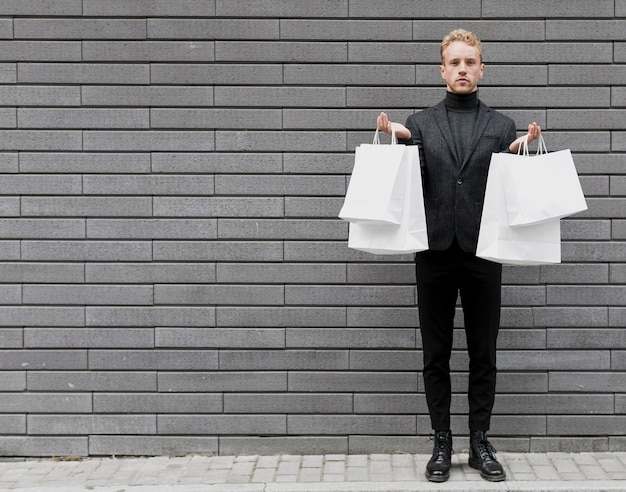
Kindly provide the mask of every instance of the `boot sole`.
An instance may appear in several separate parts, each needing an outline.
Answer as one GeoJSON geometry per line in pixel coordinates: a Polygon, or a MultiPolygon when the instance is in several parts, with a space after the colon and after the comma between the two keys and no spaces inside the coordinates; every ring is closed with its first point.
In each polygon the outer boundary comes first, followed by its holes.
{"type": "Polygon", "coordinates": [[[448,480],[450,476],[450,472],[444,475],[431,475],[427,473],[425,473],[425,475],[428,481],[433,482],[439,483],[444,482],[448,480]]]}
{"type": "Polygon", "coordinates": [[[470,467],[480,471],[480,474],[482,478],[490,482],[498,482],[506,480],[506,474],[504,473],[500,476],[494,476],[488,475],[483,473],[479,464],[471,460],[470,459],[468,463],[470,467]]]}

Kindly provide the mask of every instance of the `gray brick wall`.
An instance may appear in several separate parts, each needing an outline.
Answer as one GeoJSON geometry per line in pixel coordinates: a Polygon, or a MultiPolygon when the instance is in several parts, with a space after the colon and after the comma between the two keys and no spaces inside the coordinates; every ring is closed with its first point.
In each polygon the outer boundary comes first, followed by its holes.
{"type": "MultiPolygon", "coordinates": [[[[533,119],[543,126],[549,149],[572,149],[590,210],[563,221],[563,265],[505,268],[499,382],[492,433],[498,449],[512,451],[626,450],[626,1],[423,0],[179,0],[6,0],[0,13],[0,392],[0,454],[6,456],[368,452],[429,451],[429,425],[420,370],[422,366],[411,256],[377,257],[346,248],[348,225],[338,218],[356,145],[371,140],[377,113],[385,109],[395,121],[442,99],[444,91],[438,69],[438,42],[456,26],[475,30],[484,40],[487,69],[481,91],[482,100],[514,118],[520,131],[533,119]]],[[[453,359],[453,429],[462,437],[466,423],[467,358],[460,310],[453,359]]]]}

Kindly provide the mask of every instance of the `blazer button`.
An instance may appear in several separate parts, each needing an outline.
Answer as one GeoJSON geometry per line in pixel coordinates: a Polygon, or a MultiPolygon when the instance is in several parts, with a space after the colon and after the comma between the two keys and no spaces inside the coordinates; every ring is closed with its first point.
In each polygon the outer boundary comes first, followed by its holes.
{"type": "Polygon", "coordinates": [[[457,181],[458,186],[459,185],[463,184],[463,179],[459,178],[457,181]]]}

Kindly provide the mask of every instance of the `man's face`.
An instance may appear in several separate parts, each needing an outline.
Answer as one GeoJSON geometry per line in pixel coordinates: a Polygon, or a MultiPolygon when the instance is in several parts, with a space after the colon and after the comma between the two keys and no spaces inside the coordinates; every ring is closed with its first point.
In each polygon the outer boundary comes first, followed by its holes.
{"type": "Polygon", "coordinates": [[[478,89],[478,81],[482,78],[484,70],[484,65],[481,61],[479,52],[477,48],[460,41],[455,41],[446,48],[443,53],[443,65],[440,66],[440,71],[444,80],[446,81],[448,91],[460,94],[468,94],[474,92],[478,89]]]}

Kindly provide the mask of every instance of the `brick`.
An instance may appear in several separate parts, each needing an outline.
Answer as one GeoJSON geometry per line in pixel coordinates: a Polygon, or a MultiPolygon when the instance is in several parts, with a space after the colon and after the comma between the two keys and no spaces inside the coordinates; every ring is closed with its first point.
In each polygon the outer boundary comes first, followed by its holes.
{"type": "Polygon", "coordinates": [[[17,64],[15,63],[0,63],[0,82],[4,84],[5,83],[14,84],[17,80],[17,68],[16,70],[17,64]]]}
{"type": "Polygon", "coordinates": [[[347,241],[323,241],[325,242],[311,240],[305,242],[285,241],[284,246],[284,259],[287,261],[321,261],[325,262],[329,261],[348,262],[380,262],[411,261],[414,255],[374,255],[347,248],[347,241]]]}
{"type": "MultiPolygon", "coordinates": [[[[297,129],[321,129],[344,128],[369,129],[375,128],[377,117],[380,111],[374,110],[356,110],[334,109],[319,110],[311,109],[304,110],[296,109],[287,109],[283,111],[283,127],[297,129]]],[[[392,111],[387,112],[389,118],[393,121],[403,121],[406,117],[406,111],[392,111]]]]}
{"type": "Polygon", "coordinates": [[[486,87],[481,92],[481,97],[488,105],[499,107],[515,107],[519,106],[530,107],[562,107],[581,106],[585,108],[598,106],[602,107],[610,105],[610,93],[607,88],[597,87],[590,88],[584,87],[556,88],[552,87],[539,89],[535,88],[517,88],[513,90],[508,88],[486,87]]]}
{"type": "Polygon", "coordinates": [[[30,348],[149,348],[154,348],[154,335],[152,329],[140,328],[57,328],[53,329],[47,328],[24,328],[24,346],[30,348]]]}
{"type": "Polygon", "coordinates": [[[217,221],[213,219],[106,219],[87,219],[87,238],[159,239],[207,239],[216,238],[217,232],[217,221]]]}
{"type": "Polygon", "coordinates": [[[270,0],[248,0],[234,4],[230,2],[222,0],[216,0],[216,15],[220,16],[269,17],[340,17],[348,15],[348,0],[342,0],[336,1],[328,0],[324,0],[316,2],[312,4],[303,4],[295,0],[287,0],[277,3],[270,0]]]}
{"type": "Polygon", "coordinates": [[[19,171],[18,154],[16,153],[5,153],[0,155],[0,170],[4,173],[8,174],[9,173],[16,173],[19,171]]]}
{"type": "Polygon", "coordinates": [[[204,39],[213,40],[220,39],[236,40],[253,39],[263,40],[279,38],[279,19],[148,19],[148,39],[155,39],[161,38],[170,39],[191,39],[195,40],[204,39]]]}
{"type": "Polygon", "coordinates": [[[579,261],[600,262],[616,262],[621,261],[620,258],[623,258],[626,250],[626,242],[615,242],[610,243],[596,242],[591,243],[587,242],[568,242],[562,244],[562,260],[565,262],[570,261],[581,262],[579,261]]]}
{"type": "Polygon", "coordinates": [[[358,414],[408,414],[415,413],[423,404],[420,398],[415,394],[354,394],[354,412],[358,414]]]}
{"type": "Polygon", "coordinates": [[[171,434],[175,435],[200,434],[259,435],[286,434],[286,417],[279,415],[216,415],[194,416],[176,416],[164,415],[159,417],[158,428],[158,434],[171,434]]]}
{"type": "Polygon", "coordinates": [[[0,61],[15,62],[29,61],[38,62],[48,61],[61,62],[65,61],[69,62],[81,60],[81,42],[77,41],[0,41],[0,61]]]}
{"type": "Polygon", "coordinates": [[[278,133],[265,131],[215,131],[215,149],[222,152],[263,151],[275,152],[282,151],[289,152],[328,151],[333,152],[344,151],[346,147],[346,135],[342,132],[311,132],[303,131],[297,132],[297,138],[294,138],[294,133],[289,134],[285,132],[278,133]]]}
{"type": "Polygon", "coordinates": [[[549,67],[549,83],[552,85],[569,83],[575,77],[578,84],[591,84],[600,86],[618,84],[617,80],[623,80],[623,77],[626,72],[626,67],[620,65],[602,64],[592,64],[583,66],[568,64],[551,64],[549,67]]]}
{"type": "MultiPolygon", "coordinates": [[[[439,43],[415,42],[361,42],[351,41],[348,47],[348,62],[360,64],[365,63],[387,63],[392,59],[395,63],[428,64],[436,65],[440,63],[439,50],[439,43]]],[[[432,70],[437,70],[434,66],[432,70]]]]}
{"type": "Polygon", "coordinates": [[[621,371],[626,370],[626,353],[623,351],[613,351],[612,354],[611,365],[611,369],[615,371],[621,371]]]}
{"type": "MultiPolygon", "coordinates": [[[[582,0],[576,0],[569,2],[558,2],[554,4],[537,6],[531,0],[524,0],[515,4],[520,11],[524,11],[528,8],[535,8],[537,16],[549,18],[558,17],[613,17],[613,2],[608,0],[601,0],[592,5],[582,0]]],[[[483,2],[482,11],[484,17],[506,17],[510,15],[511,4],[494,0],[488,0],[483,2]]]]}
{"type": "Polygon", "coordinates": [[[247,392],[256,392],[263,391],[268,392],[287,391],[287,372],[263,372],[259,371],[249,372],[238,371],[234,372],[196,372],[190,373],[178,372],[174,373],[162,372],[158,373],[158,382],[159,392],[230,392],[234,393],[247,392]]]}
{"type": "Polygon", "coordinates": [[[221,413],[223,409],[222,394],[173,394],[151,393],[99,393],[94,395],[93,407],[95,413],[145,413],[147,408],[159,413],[221,413]]]}
{"type": "Polygon", "coordinates": [[[300,283],[322,283],[326,284],[333,283],[346,283],[346,271],[335,264],[326,264],[314,263],[306,264],[296,263],[292,264],[284,263],[269,263],[260,264],[238,263],[219,263],[217,267],[217,281],[221,283],[300,283]]]}
{"type": "Polygon", "coordinates": [[[422,358],[422,353],[415,350],[374,351],[370,350],[363,351],[359,350],[350,350],[350,370],[357,370],[402,371],[402,370],[419,371],[423,369],[422,358]]]}
{"type": "Polygon", "coordinates": [[[105,434],[156,434],[156,418],[152,416],[139,416],[117,415],[113,416],[91,415],[28,415],[28,428],[35,434],[44,435],[52,435],[59,434],[64,435],[105,434]]]}
{"type": "Polygon", "coordinates": [[[557,327],[568,327],[572,326],[585,327],[599,327],[606,326],[608,319],[608,310],[604,307],[581,307],[575,306],[573,307],[547,307],[533,308],[533,320],[535,326],[557,327]]]}
{"type": "Polygon", "coordinates": [[[608,326],[612,327],[619,326],[623,326],[623,321],[626,317],[626,309],[620,308],[613,308],[609,307],[609,322],[608,326]]]}
{"type": "Polygon", "coordinates": [[[156,347],[187,348],[221,348],[226,347],[233,348],[285,348],[285,334],[283,328],[213,328],[209,331],[205,328],[157,328],[155,330],[155,343],[156,347]]]}
{"type": "Polygon", "coordinates": [[[549,304],[584,305],[625,305],[626,292],[621,286],[549,286],[547,298],[549,304]]]}
{"type": "Polygon", "coordinates": [[[328,174],[347,174],[351,173],[354,163],[354,155],[350,154],[326,153],[328,154],[312,153],[303,154],[293,153],[286,153],[284,156],[284,172],[294,174],[304,173],[305,174],[313,173],[328,174]]]}
{"type": "Polygon", "coordinates": [[[0,219],[0,234],[5,238],[44,238],[48,239],[57,238],[62,238],[71,239],[84,237],[84,221],[79,219],[0,219]]]}
{"type": "Polygon", "coordinates": [[[620,151],[626,150],[626,132],[612,132],[613,141],[611,150],[620,151]]]}
{"type": "Polygon", "coordinates": [[[437,18],[455,17],[467,19],[478,18],[481,16],[481,6],[479,1],[471,0],[460,6],[457,2],[446,0],[442,1],[434,5],[427,1],[393,0],[383,6],[374,0],[350,0],[350,16],[382,17],[437,18]]]}
{"type": "Polygon", "coordinates": [[[87,368],[87,356],[86,351],[78,350],[2,350],[0,353],[2,357],[0,364],[0,369],[5,370],[27,369],[32,370],[78,370],[87,368]]]}
{"type": "Polygon", "coordinates": [[[313,348],[317,347],[338,348],[384,348],[391,349],[416,348],[416,334],[414,329],[388,328],[384,329],[376,328],[366,329],[344,328],[320,328],[286,328],[286,347],[313,348]]]}
{"type": "Polygon", "coordinates": [[[81,193],[82,186],[80,176],[64,175],[35,175],[22,174],[18,175],[9,175],[3,176],[2,186],[0,184],[0,193],[4,194],[35,195],[51,194],[60,195],[76,195],[81,193]]]}
{"type": "Polygon", "coordinates": [[[23,330],[20,328],[0,328],[0,348],[12,348],[23,348],[23,330]]]}
{"type": "Polygon", "coordinates": [[[128,153],[113,154],[109,153],[32,153],[22,152],[19,156],[19,162],[20,170],[25,173],[150,173],[150,154],[128,153]]]}
{"type": "Polygon", "coordinates": [[[284,83],[293,84],[340,85],[361,85],[370,86],[374,85],[393,86],[403,86],[416,84],[415,67],[407,65],[402,65],[334,64],[303,64],[291,63],[284,66],[284,83]]]}
{"type": "MultiPolygon", "coordinates": [[[[546,425],[546,416],[532,416],[528,415],[524,416],[508,416],[494,415],[492,419],[492,434],[507,434],[531,436],[542,436],[547,434],[546,425]]],[[[461,419],[465,422],[465,416],[461,419]]]]}
{"type": "MultiPolygon", "coordinates": [[[[347,106],[355,108],[372,108],[405,107],[408,101],[419,101],[419,107],[423,108],[434,105],[441,101],[445,96],[445,92],[441,88],[419,87],[398,88],[394,87],[385,88],[379,87],[347,87],[347,106]]],[[[358,143],[371,143],[371,132],[361,138],[358,143]]],[[[349,142],[348,148],[353,149],[358,144],[349,142]]]]}
{"type": "Polygon", "coordinates": [[[610,283],[614,283],[618,284],[621,283],[625,283],[624,279],[626,279],[626,265],[622,264],[609,264],[610,272],[610,283]]]}
{"type": "Polygon", "coordinates": [[[86,320],[87,326],[132,326],[136,327],[149,326],[215,326],[215,308],[211,307],[120,307],[116,308],[110,307],[87,307],[86,312],[86,320]]]}
{"type": "Polygon", "coordinates": [[[626,129],[626,110],[610,109],[572,110],[549,110],[547,111],[548,117],[548,124],[551,130],[560,129],[606,129],[611,130],[622,129],[626,129]]]}
{"type": "Polygon", "coordinates": [[[61,150],[69,151],[73,150],[77,151],[82,149],[82,139],[81,132],[77,131],[35,130],[0,130],[0,150],[11,150],[40,151],[61,150]]]}
{"type": "Polygon", "coordinates": [[[2,376],[2,379],[0,379],[0,389],[3,391],[16,391],[23,392],[26,388],[26,371],[9,371],[7,372],[0,372],[0,376],[2,376]]]}
{"type": "Polygon", "coordinates": [[[312,217],[325,218],[336,218],[340,211],[345,198],[326,198],[290,197],[285,197],[285,217],[294,218],[312,217]]]}
{"type": "Polygon", "coordinates": [[[347,237],[348,222],[339,220],[311,220],[286,219],[280,220],[264,219],[260,220],[246,219],[219,219],[218,226],[218,237],[222,239],[287,239],[295,240],[338,239],[347,237]]]}
{"type": "Polygon", "coordinates": [[[348,42],[328,42],[320,41],[316,42],[248,41],[215,41],[215,61],[222,62],[246,62],[250,60],[256,60],[260,62],[277,62],[340,63],[348,61],[348,42]]]}
{"type": "Polygon", "coordinates": [[[626,43],[622,42],[621,43],[617,42],[619,43],[615,43],[615,53],[614,57],[616,62],[620,62],[623,63],[626,59],[626,43]]]}
{"type": "Polygon", "coordinates": [[[76,305],[149,305],[153,304],[153,286],[128,286],[118,285],[112,286],[88,285],[70,285],[56,284],[54,285],[24,285],[23,290],[23,298],[25,303],[43,305],[49,304],[76,305]]]}
{"type": "Polygon", "coordinates": [[[613,395],[587,395],[573,394],[561,395],[557,394],[553,395],[548,394],[547,397],[547,414],[553,414],[566,415],[570,414],[575,415],[600,414],[614,414],[614,399],[613,395]]]}
{"type": "Polygon", "coordinates": [[[182,41],[128,41],[124,42],[110,41],[82,41],[83,60],[93,62],[169,62],[205,62],[214,60],[215,42],[199,41],[191,43],[182,41]]]}
{"type": "Polygon", "coordinates": [[[213,87],[161,86],[130,86],[126,87],[106,86],[83,86],[82,91],[83,104],[97,106],[140,106],[161,107],[181,105],[196,106],[213,106],[213,87]]]}
{"type": "Polygon", "coordinates": [[[552,372],[549,376],[550,380],[549,385],[550,392],[573,392],[596,393],[613,393],[615,387],[622,387],[625,382],[626,373],[620,372],[611,373],[607,372],[586,373],[582,372],[552,372]]]}
{"type": "Polygon", "coordinates": [[[156,391],[156,373],[145,372],[101,371],[76,372],[48,371],[46,372],[30,372],[27,377],[27,389],[33,391],[58,391],[65,392],[69,390],[75,392],[148,391],[156,391]]]}
{"type": "Polygon", "coordinates": [[[2,108],[0,111],[0,128],[17,128],[17,113],[15,109],[11,108],[2,108]]]}
{"type": "Polygon", "coordinates": [[[86,456],[88,453],[88,441],[87,437],[61,437],[57,436],[53,437],[13,436],[3,436],[0,440],[5,456],[14,456],[18,457],[29,456],[38,457],[61,456],[86,456]]]}
{"type": "Polygon", "coordinates": [[[16,305],[22,304],[22,285],[0,285],[0,304],[12,305],[16,305]]]}
{"type": "Polygon", "coordinates": [[[22,256],[23,260],[44,261],[144,261],[151,261],[151,242],[128,241],[124,242],[120,241],[37,241],[24,241],[22,245],[22,256]]]}
{"type": "Polygon", "coordinates": [[[4,434],[13,434],[17,435],[22,434],[26,434],[27,430],[26,415],[4,415],[0,417],[0,431],[4,434]]]}
{"type": "MultiPolygon", "coordinates": [[[[102,216],[116,216],[120,217],[141,215],[148,216],[152,215],[152,198],[130,197],[82,197],[23,197],[22,202],[22,215],[36,217],[52,217],[67,216],[71,217],[102,216]]],[[[83,231],[81,237],[85,236],[83,231]]]]}
{"type": "Polygon", "coordinates": [[[416,433],[416,420],[414,416],[369,416],[363,415],[355,416],[293,415],[288,415],[288,434],[293,435],[303,434],[324,435],[346,435],[355,434],[378,435],[410,435],[416,433]]]}
{"type": "Polygon", "coordinates": [[[194,370],[203,371],[218,369],[218,351],[194,350],[156,350],[152,351],[136,350],[93,350],[89,351],[89,368],[95,370],[136,370],[161,371],[194,370]]]}
{"type": "Polygon", "coordinates": [[[328,307],[324,308],[318,307],[217,307],[217,326],[222,327],[313,327],[336,326],[345,326],[345,308],[335,307],[328,307]]]}
{"type": "Polygon", "coordinates": [[[348,369],[348,352],[335,350],[233,350],[220,350],[219,365],[220,370],[232,371],[237,370],[335,370],[348,369]]]}
{"type": "Polygon", "coordinates": [[[91,128],[149,128],[149,111],[144,109],[140,110],[132,109],[91,109],[18,109],[18,127],[23,128],[70,128],[74,129],[91,128]]]}
{"type": "Polygon", "coordinates": [[[6,307],[0,306],[0,326],[35,326],[58,327],[84,326],[85,321],[84,308],[70,307],[44,307],[34,306],[6,307]]]}
{"type": "Polygon", "coordinates": [[[212,195],[214,191],[214,176],[191,176],[141,175],[135,176],[117,175],[90,175],[83,177],[83,193],[87,195],[91,194],[104,195],[118,194],[125,195],[212,195]]]}
{"type": "Polygon", "coordinates": [[[283,19],[280,23],[280,39],[317,40],[362,40],[366,41],[395,39],[400,40],[412,40],[412,23],[408,20],[385,21],[355,20],[314,20],[292,19],[283,19]]]}
{"type": "Polygon", "coordinates": [[[184,150],[207,151],[213,150],[214,146],[213,132],[190,131],[84,131],[84,149],[92,151],[173,151],[184,150]]]}
{"type": "Polygon", "coordinates": [[[150,80],[150,68],[148,64],[103,64],[75,63],[18,63],[17,82],[28,84],[45,83],[68,84],[148,84],[150,80]]]}
{"type": "Polygon", "coordinates": [[[253,64],[239,63],[217,64],[179,64],[171,63],[165,64],[153,63],[150,72],[151,82],[155,84],[196,84],[200,85],[211,84],[221,85],[228,84],[246,85],[265,84],[279,85],[283,83],[283,68],[281,64],[253,64]]]}
{"type": "MultiPolygon", "coordinates": [[[[283,217],[283,202],[282,198],[236,197],[153,197],[154,217],[251,217],[283,217]]],[[[218,223],[218,237],[227,237],[227,234],[221,234],[224,219],[219,218],[218,223]]],[[[227,227],[225,222],[224,227],[227,227]]]]}
{"type": "Polygon", "coordinates": [[[301,305],[341,305],[345,306],[362,305],[378,305],[393,306],[414,305],[416,300],[415,295],[415,288],[411,286],[360,286],[356,287],[348,286],[295,286],[286,286],[285,293],[285,303],[301,305]]]}
{"type": "Polygon", "coordinates": [[[151,128],[210,128],[214,127],[225,128],[264,129],[280,129],[282,124],[282,114],[280,110],[246,109],[152,109],[151,114],[151,128]]]}
{"type": "Polygon", "coordinates": [[[282,158],[281,154],[261,153],[169,153],[165,152],[152,154],[152,169],[153,173],[169,172],[181,174],[190,173],[218,173],[222,172],[235,173],[259,172],[278,173],[282,171],[282,158]]]}
{"type": "Polygon", "coordinates": [[[0,197],[0,216],[5,217],[20,217],[20,197],[0,197]]]}
{"type": "Polygon", "coordinates": [[[0,241],[0,258],[3,260],[13,261],[21,259],[21,241],[0,241]]]}
{"type": "MultiPolygon", "coordinates": [[[[547,332],[549,348],[559,348],[564,349],[568,348],[579,349],[611,349],[617,347],[623,346],[626,341],[626,334],[620,330],[612,329],[595,328],[591,329],[578,328],[576,329],[551,329],[547,332]]],[[[599,326],[606,326],[606,323],[599,326]]]]}
{"type": "Polygon", "coordinates": [[[513,329],[503,329],[501,328],[499,332],[498,341],[498,349],[502,350],[511,349],[542,350],[546,348],[546,335],[545,330],[541,329],[531,330],[527,329],[523,330],[513,329]]]}
{"type": "MultiPolygon", "coordinates": [[[[169,283],[211,283],[216,281],[215,265],[208,263],[152,263],[127,263],[123,264],[109,263],[87,264],[84,269],[84,280],[88,283],[111,283],[115,284],[134,283],[162,284],[169,283]]],[[[0,276],[3,269],[0,264],[0,276]]]]}
{"type": "Polygon", "coordinates": [[[322,392],[335,391],[342,392],[346,391],[353,392],[415,392],[417,388],[417,373],[411,372],[396,373],[392,372],[385,373],[357,372],[292,372],[289,376],[289,392],[322,392]]]}
{"type": "Polygon", "coordinates": [[[182,456],[190,453],[209,456],[218,454],[218,439],[214,437],[200,437],[190,436],[184,437],[162,436],[155,437],[149,436],[113,436],[100,435],[89,437],[89,454],[96,456],[118,455],[123,456],[182,456]]]}
{"type": "Polygon", "coordinates": [[[217,175],[215,179],[215,194],[220,195],[282,195],[327,196],[345,195],[346,189],[344,176],[306,176],[292,175],[274,176],[244,175],[217,175]]]}
{"type": "MultiPolygon", "coordinates": [[[[79,106],[81,103],[80,88],[71,86],[61,86],[57,87],[53,86],[48,87],[40,86],[13,85],[0,87],[0,95],[5,104],[9,106],[79,106]]],[[[81,149],[71,149],[75,151],[81,149]]],[[[57,148],[56,150],[62,150],[57,148]]]]}
{"type": "Polygon", "coordinates": [[[545,305],[546,301],[546,289],[542,286],[502,286],[502,304],[508,306],[521,305],[525,306],[530,305],[536,306],[545,305]]]}
{"type": "Polygon", "coordinates": [[[155,285],[154,290],[154,304],[173,305],[237,305],[241,304],[250,305],[283,305],[285,296],[283,286],[210,285],[155,285]]]}
{"type": "Polygon", "coordinates": [[[281,242],[265,242],[243,241],[231,242],[225,241],[213,242],[191,241],[154,241],[154,247],[153,260],[160,261],[279,261],[283,259],[283,246],[281,242]]]}
{"type": "Polygon", "coordinates": [[[13,37],[13,23],[11,19],[3,19],[1,20],[0,21],[0,39],[12,39],[13,37]]]}
{"type": "Polygon", "coordinates": [[[5,393],[7,397],[0,402],[0,408],[3,413],[89,413],[92,411],[91,397],[87,394],[73,393],[56,394],[54,393],[5,393]]]}
{"type": "Polygon", "coordinates": [[[611,222],[608,220],[583,220],[579,219],[571,220],[564,219],[561,223],[561,240],[607,240],[611,238],[611,222]]]}
{"type": "Polygon", "coordinates": [[[94,39],[105,38],[128,39],[146,39],[146,22],[138,19],[107,20],[95,19],[33,19],[14,19],[14,39],[94,39]]]}
{"type": "Polygon", "coordinates": [[[147,16],[179,16],[183,17],[190,16],[206,16],[210,17],[215,15],[215,0],[186,0],[182,2],[172,3],[166,0],[138,0],[130,4],[123,0],[109,0],[106,2],[101,2],[97,0],[83,0],[83,15],[88,16],[103,16],[107,17],[130,16],[136,16],[140,17],[147,16]]]}
{"type": "Polygon", "coordinates": [[[584,369],[591,370],[607,370],[610,366],[610,351],[591,350],[571,351],[547,350],[545,351],[506,351],[506,357],[500,358],[498,365],[499,369],[504,370],[527,370],[531,371],[542,370],[580,370],[584,369]]]}
{"type": "MultiPolygon", "coordinates": [[[[530,20],[526,21],[518,20],[463,20],[463,28],[476,33],[482,41],[543,41],[545,37],[545,22],[541,20],[530,20]]],[[[458,28],[458,22],[447,20],[413,20],[413,39],[440,42],[444,35],[458,28]]],[[[423,13],[418,17],[423,17],[423,13]]]]}
{"type": "Polygon", "coordinates": [[[278,87],[262,87],[228,86],[228,87],[215,87],[215,106],[239,106],[252,107],[256,106],[275,107],[296,107],[300,106],[317,107],[345,107],[345,89],[336,87],[292,87],[288,86],[278,87]]]}
{"type": "Polygon", "coordinates": [[[624,435],[626,424],[626,416],[566,416],[552,417],[548,416],[548,431],[550,434],[567,435],[624,435]]]}
{"type": "Polygon", "coordinates": [[[313,394],[299,393],[277,394],[254,393],[250,394],[224,394],[224,412],[231,414],[248,413],[252,407],[259,413],[280,413],[295,414],[318,413],[332,414],[343,413],[352,413],[352,398],[351,394],[329,393],[313,394]]]}

